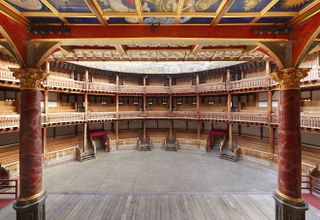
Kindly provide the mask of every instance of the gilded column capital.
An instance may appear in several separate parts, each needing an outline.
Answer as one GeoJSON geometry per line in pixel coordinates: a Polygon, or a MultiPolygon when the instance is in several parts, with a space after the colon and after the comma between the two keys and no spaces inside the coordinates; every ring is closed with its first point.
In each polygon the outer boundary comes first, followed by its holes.
{"type": "Polygon", "coordinates": [[[20,87],[23,88],[32,88],[36,89],[41,87],[41,82],[45,80],[46,80],[49,75],[48,73],[45,73],[40,70],[41,69],[29,68],[14,68],[10,69],[13,72],[13,76],[19,80],[20,80],[20,87]]]}
{"type": "Polygon", "coordinates": [[[270,75],[272,79],[279,83],[279,88],[282,89],[292,89],[299,88],[300,86],[300,80],[307,76],[310,69],[306,68],[286,68],[275,72],[272,72],[270,75]]]}

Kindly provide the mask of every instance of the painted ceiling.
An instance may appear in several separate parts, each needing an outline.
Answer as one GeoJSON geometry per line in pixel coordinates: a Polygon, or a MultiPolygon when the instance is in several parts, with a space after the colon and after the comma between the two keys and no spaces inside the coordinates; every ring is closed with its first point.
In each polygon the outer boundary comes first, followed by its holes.
{"type": "Polygon", "coordinates": [[[66,23],[72,25],[100,25],[105,22],[107,25],[140,24],[178,24],[185,25],[189,24],[202,25],[212,25],[215,21],[218,25],[241,24],[278,24],[290,22],[294,18],[320,1],[318,0],[233,0],[230,5],[226,6],[227,0],[2,0],[2,4],[26,18],[32,23],[66,23]],[[105,20],[102,23],[99,17],[105,20]]]}

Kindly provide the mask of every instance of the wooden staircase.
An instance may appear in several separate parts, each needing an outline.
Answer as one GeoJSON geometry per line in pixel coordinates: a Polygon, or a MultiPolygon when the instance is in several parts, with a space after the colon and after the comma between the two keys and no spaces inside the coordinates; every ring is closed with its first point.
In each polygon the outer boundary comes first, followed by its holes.
{"type": "Polygon", "coordinates": [[[89,160],[96,159],[96,155],[95,155],[94,151],[87,151],[85,152],[81,152],[80,156],[79,158],[80,162],[88,161],[89,160]]]}
{"type": "Polygon", "coordinates": [[[228,139],[226,138],[221,142],[220,149],[220,158],[223,159],[235,162],[238,161],[240,153],[240,146],[239,148],[238,144],[234,144],[231,146],[226,147],[227,143],[228,143],[228,139]]]}
{"type": "Polygon", "coordinates": [[[171,138],[167,137],[165,140],[165,150],[168,151],[177,151],[178,147],[177,149],[177,141],[175,137],[171,138]]]}
{"type": "Polygon", "coordinates": [[[138,141],[138,150],[141,151],[151,151],[151,140],[148,136],[147,138],[140,137],[138,141]]]}

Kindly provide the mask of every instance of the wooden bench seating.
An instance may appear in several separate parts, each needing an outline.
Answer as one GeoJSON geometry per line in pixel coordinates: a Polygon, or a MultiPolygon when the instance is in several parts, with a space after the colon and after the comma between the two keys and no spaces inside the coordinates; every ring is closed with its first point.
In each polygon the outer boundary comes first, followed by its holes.
{"type": "Polygon", "coordinates": [[[88,107],[88,111],[91,112],[115,112],[116,110],[116,106],[114,105],[107,105],[95,103],[89,103],[88,107]]]}
{"type": "Polygon", "coordinates": [[[135,105],[131,104],[132,105],[125,104],[121,104],[123,105],[119,105],[119,111],[125,111],[123,112],[130,111],[139,111],[139,105],[135,105]]]}
{"type": "Polygon", "coordinates": [[[53,139],[48,139],[47,142],[47,153],[50,153],[55,151],[62,150],[66,148],[77,146],[79,146],[81,141],[81,136],[70,136],[66,137],[61,137],[53,139]]]}
{"type": "Polygon", "coordinates": [[[225,105],[200,105],[199,111],[208,112],[227,112],[227,106],[225,105]]]}
{"type": "Polygon", "coordinates": [[[49,113],[53,113],[68,112],[76,112],[77,110],[75,108],[75,104],[73,103],[58,103],[58,106],[56,107],[49,107],[48,110],[49,113]]]}
{"type": "Polygon", "coordinates": [[[18,114],[18,103],[14,101],[15,102],[0,101],[0,115],[7,115],[18,114]]]}
{"type": "Polygon", "coordinates": [[[320,101],[311,101],[309,102],[302,102],[301,105],[301,113],[304,114],[318,114],[319,116],[320,112],[320,101]]]}

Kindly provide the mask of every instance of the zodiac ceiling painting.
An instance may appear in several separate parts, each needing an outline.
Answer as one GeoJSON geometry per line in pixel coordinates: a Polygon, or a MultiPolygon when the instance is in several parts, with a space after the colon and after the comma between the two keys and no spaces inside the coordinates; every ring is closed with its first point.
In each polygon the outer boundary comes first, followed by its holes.
{"type": "MultiPolygon", "coordinates": [[[[179,0],[140,0],[142,13],[162,13],[162,17],[157,17],[144,16],[144,23],[166,23],[170,24],[175,22],[174,16],[178,10],[179,0]],[[168,13],[167,17],[163,17],[163,13],[168,13]]],[[[185,0],[181,13],[180,23],[190,23],[210,24],[213,16],[209,17],[192,17],[192,14],[199,13],[216,13],[223,0],[185,0]]],[[[119,23],[138,23],[138,18],[131,16],[120,18],[117,16],[111,16],[117,13],[124,13],[137,14],[136,0],[96,0],[107,20],[122,21],[119,23]]],[[[81,13],[91,13],[90,9],[84,0],[47,0],[58,12],[65,13],[79,13],[79,17],[81,17],[81,13]]],[[[235,0],[227,12],[240,13],[261,12],[267,5],[272,4],[272,0],[235,0]]],[[[299,12],[311,3],[314,0],[280,0],[270,8],[269,12],[299,12]]],[[[50,10],[43,4],[41,0],[4,0],[18,10],[22,12],[34,11],[41,12],[50,12],[50,10]]],[[[237,19],[241,22],[241,16],[237,19]]],[[[246,21],[251,19],[242,19],[246,21]]]]}

